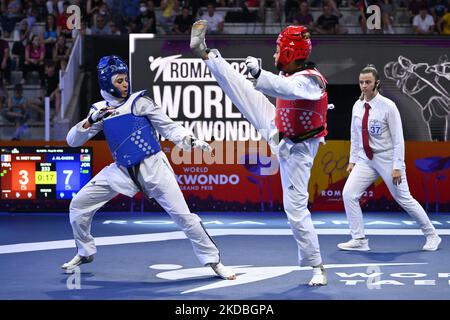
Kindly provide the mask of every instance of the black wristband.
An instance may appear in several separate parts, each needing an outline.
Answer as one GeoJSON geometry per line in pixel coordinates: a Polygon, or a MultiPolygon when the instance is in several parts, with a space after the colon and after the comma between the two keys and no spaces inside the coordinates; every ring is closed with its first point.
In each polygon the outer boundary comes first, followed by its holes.
{"type": "Polygon", "coordinates": [[[255,76],[252,76],[256,79],[260,76],[261,72],[261,70],[260,68],[255,76]]]}
{"type": "Polygon", "coordinates": [[[96,122],[92,119],[92,115],[93,114],[89,115],[88,119],[87,119],[90,124],[91,125],[92,125],[96,122]]]}
{"type": "Polygon", "coordinates": [[[194,143],[197,139],[198,138],[192,137],[191,140],[191,147],[194,147],[194,143]]]}

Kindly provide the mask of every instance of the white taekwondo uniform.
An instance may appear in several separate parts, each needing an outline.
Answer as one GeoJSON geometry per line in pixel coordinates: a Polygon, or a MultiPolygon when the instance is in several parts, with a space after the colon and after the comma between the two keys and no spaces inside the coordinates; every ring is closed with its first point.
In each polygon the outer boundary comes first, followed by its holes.
{"type": "Polygon", "coordinates": [[[285,211],[298,247],[299,265],[304,266],[316,266],[322,264],[318,238],[311,219],[311,215],[308,209],[308,184],[314,159],[320,144],[325,138],[312,138],[296,144],[285,138],[279,143],[274,137],[278,131],[275,125],[276,108],[264,94],[287,100],[303,99],[308,100],[319,100],[324,92],[314,77],[300,75],[288,77],[273,74],[263,70],[256,81],[255,86],[221,57],[220,53],[216,50],[212,50],[208,55],[208,59],[204,61],[222,89],[245,117],[260,133],[268,142],[274,153],[278,155],[283,192],[283,202],[285,211]]]}
{"type": "MultiPolygon", "coordinates": [[[[137,178],[145,193],[150,197],[155,199],[184,232],[190,241],[197,257],[203,265],[220,262],[219,252],[216,246],[204,228],[198,215],[191,213],[186,203],[175,176],[166,156],[161,150],[155,134],[156,146],[152,151],[144,140],[138,147],[146,153],[146,158],[141,161],[137,178]]],[[[90,231],[93,216],[97,210],[119,193],[132,197],[140,190],[131,179],[126,167],[117,163],[117,161],[104,168],[75,195],[70,204],[70,220],[78,250],[79,256],[89,256],[96,253],[96,247],[90,231]]],[[[102,95],[106,100],[93,105],[91,112],[99,107],[114,106],[119,115],[114,114],[94,124],[89,129],[84,129],[83,125],[87,120],[82,120],[68,131],[67,142],[72,147],[80,146],[104,129],[106,121],[113,121],[116,117],[133,114],[145,122],[150,122],[152,127],[165,138],[186,149],[183,143],[183,138],[193,133],[170,119],[156,104],[141,91],[133,94],[123,103],[107,93],[102,90],[102,95]]],[[[131,139],[137,146],[140,139],[147,138],[137,136],[131,139]]]]}

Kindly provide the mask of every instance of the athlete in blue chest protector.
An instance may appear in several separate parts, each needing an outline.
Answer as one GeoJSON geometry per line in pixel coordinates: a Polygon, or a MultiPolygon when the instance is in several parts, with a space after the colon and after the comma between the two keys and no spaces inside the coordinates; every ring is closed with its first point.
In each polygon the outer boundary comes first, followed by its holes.
{"type": "Polygon", "coordinates": [[[139,191],[156,200],[184,232],[192,244],[194,252],[201,263],[211,267],[217,275],[224,279],[232,280],[236,278],[235,273],[221,263],[218,249],[204,228],[200,218],[189,210],[172,169],[159,143],[157,132],[185,150],[189,150],[193,147],[209,152],[211,148],[207,143],[194,137],[193,133],[170,119],[142,90],[131,94],[128,79],[128,65],[117,56],[106,56],[101,59],[98,65],[98,78],[102,96],[105,100],[96,103],[92,106],[88,117],[72,127],[67,136],[67,141],[70,146],[81,146],[100,131],[103,130],[111,152],[115,162],[104,168],[76,194],[70,205],[70,221],[77,247],[77,253],[72,260],[62,265],[62,269],[71,269],[82,264],[92,262],[95,253],[97,252],[93,237],[90,232],[93,214],[111,199],[120,193],[131,197],[139,191]]]}

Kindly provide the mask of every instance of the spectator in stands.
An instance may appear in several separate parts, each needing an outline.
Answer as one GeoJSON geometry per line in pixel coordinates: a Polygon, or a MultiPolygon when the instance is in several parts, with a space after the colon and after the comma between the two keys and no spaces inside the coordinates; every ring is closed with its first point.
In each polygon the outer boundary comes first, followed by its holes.
{"type": "Polygon", "coordinates": [[[2,14],[1,17],[1,24],[4,34],[6,38],[10,37],[10,33],[13,31],[16,24],[17,23],[23,19],[21,1],[19,0],[14,0],[10,2],[9,2],[7,7],[7,11],[6,14],[2,14]]]}
{"type": "Polygon", "coordinates": [[[272,8],[274,14],[273,18],[275,22],[281,22],[281,9],[282,5],[281,0],[260,0],[260,9],[262,21],[266,21],[266,8],[272,8]]]}
{"type": "Polygon", "coordinates": [[[132,31],[139,33],[157,33],[156,26],[156,15],[154,10],[154,6],[152,1],[147,2],[143,1],[140,4],[140,13],[133,22],[133,26],[132,31]]]}
{"type": "Polygon", "coordinates": [[[47,60],[45,64],[45,73],[43,81],[44,96],[40,97],[36,99],[28,99],[28,105],[29,109],[33,109],[37,112],[38,118],[37,120],[41,121],[44,117],[45,113],[44,111],[45,97],[50,97],[50,118],[54,119],[59,116],[61,104],[61,97],[59,85],[59,74],[56,69],[57,66],[53,60],[47,60]]]}
{"type": "Polygon", "coordinates": [[[4,110],[3,117],[12,123],[15,123],[16,129],[12,140],[20,140],[21,136],[26,132],[28,128],[27,121],[29,117],[27,110],[27,99],[23,95],[23,89],[22,85],[18,84],[14,86],[14,94],[8,100],[8,109],[4,110]]]}
{"type": "Polygon", "coordinates": [[[224,20],[223,16],[215,11],[215,4],[211,3],[208,3],[207,8],[207,12],[203,14],[200,16],[200,20],[204,20],[208,21],[207,26],[207,33],[212,34],[214,34],[223,33],[224,27],[224,20]]]}
{"type": "Polygon", "coordinates": [[[307,27],[311,31],[315,30],[314,29],[314,21],[313,17],[309,12],[309,5],[307,1],[302,1],[304,2],[300,2],[299,7],[294,10],[291,10],[290,15],[291,16],[286,19],[287,22],[291,22],[295,25],[303,25],[307,27]]]}
{"type": "Polygon", "coordinates": [[[175,18],[179,10],[179,1],[177,0],[162,0],[161,3],[161,9],[162,11],[158,18],[159,23],[163,29],[165,33],[169,34],[171,31],[172,26],[175,18]]]}
{"type": "Polygon", "coordinates": [[[331,13],[339,18],[342,18],[343,15],[338,8],[337,4],[336,4],[335,0],[323,0],[323,3],[329,5],[331,9],[331,13]]]}
{"type": "Polygon", "coordinates": [[[112,33],[111,29],[110,28],[106,23],[105,17],[104,17],[101,15],[97,15],[96,20],[96,25],[91,29],[92,31],[92,35],[111,35],[112,33]]]}
{"type": "Polygon", "coordinates": [[[292,22],[287,20],[290,16],[291,15],[291,11],[294,10],[296,12],[297,12],[299,5],[302,1],[303,0],[285,0],[284,8],[285,22],[292,22]]]}
{"type": "Polygon", "coordinates": [[[37,71],[40,75],[40,79],[42,79],[44,74],[44,68],[45,46],[41,42],[37,35],[33,35],[30,43],[26,46],[25,51],[25,59],[23,71],[24,71],[24,79],[26,79],[29,72],[33,71],[37,71]]]}
{"type": "Polygon", "coordinates": [[[28,11],[27,17],[24,19],[28,25],[29,30],[33,30],[32,29],[34,25],[37,21],[38,12],[36,8],[33,5],[28,11]]]}
{"type": "Polygon", "coordinates": [[[443,17],[439,20],[437,24],[437,28],[440,34],[446,35],[450,35],[450,12],[446,12],[443,17]]]}
{"type": "Polygon", "coordinates": [[[35,5],[35,8],[37,12],[37,20],[38,22],[42,22],[45,21],[48,14],[46,6],[45,0],[36,0],[34,1],[35,5]]]}
{"type": "Polygon", "coordinates": [[[30,36],[30,32],[29,32],[27,23],[24,20],[23,23],[20,23],[18,30],[14,37],[14,42],[11,50],[12,58],[12,65],[13,63],[12,69],[17,70],[22,70],[24,65],[25,57],[25,48],[29,41],[30,36]]]}
{"type": "Polygon", "coordinates": [[[182,14],[177,16],[174,23],[173,32],[176,34],[190,34],[192,25],[193,25],[194,21],[194,19],[192,15],[190,15],[190,10],[187,6],[182,9],[182,14]]]}
{"type": "MultiPolygon", "coordinates": [[[[74,5],[78,6],[80,8],[80,12],[82,19],[87,17],[87,12],[86,7],[87,5],[86,0],[70,0],[71,4],[74,5]]],[[[110,1],[111,0],[106,1],[109,3],[110,1]]]]}
{"type": "Polygon", "coordinates": [[[420,9],[425,7],[428,8],[428,5],[426,0],[410,0],[408,7],[408,10],[411,24],[413,21],[414,17],[418,15],[420,10],[420,9]]]}
{"type": "Polygon", "coordinates": [[[44,38],[45,47],[46,51],[45,55],[45,59],[52,59],[53,57],[52,55],[54,46],[56,42],[59,35],[58,28],[57,30],[56,23],[56,19],[54,15],[50,14],[47,17],[45,25],[44,38]]]}
{"type": "Polygon", "coordinates": [[[5,79],[8,85],[10,82],[11,69],[10,60],[10,50],[8,42],[2,38],[2,33],[0,29],[0,85],[3,85],[3,82],[5,79]]]}
{"type": "Polygon", "coordinates": [[[450,1],[448,0],[431,0],[430,3],[430,7],[431,13],[435,22],[438,22],[444,15],[446,13],[450,11],[450,1]]]}
{"type": "MultiPolygon", "coordinates": [[[[101,3],[98,13],[98,15],[102,16],[105,18],[105,22],[108,23],[111,21],[111,12],[106,2],[102,2],[104,3],[101,3]]],[[[97,17],[97,15],[94,16],[97,17]]]]}
{"type": "Polygon", "coordinates": [[[119,36],[121,35],[121,31],[118,27],[116,23],[114,21],[110,21],[112,22],[108,22],[110,23],[108,24],[111,30],[111,34],[114,35],[119,36]]]}
{"type": "Polygon", "coordinates": [[[100,7],[103,2],[103,0],[87,0],[86,8],[86,12],[90,21],[95,21],[94,16],[94,15],[98,14],[100,7]]]}
{"type": "Polygon", "coordinates": [[[263,4],[262,0],[244,0],[245,4],[247,8],[258,8],[258,21],[264,21],[265,17],[264,6],[264,2],[263,4]]]}
{"type": "Polygon", "coordinates": [[[431,34],[434,32],[434,28],[435,24],[433,18],[429,13],[428,15],[428,11],[427,7],[423,7],[419,9],[419,14],[414,17],[413,22],[413,29],[415,34],[431,34]]]}
{"type": "Polygon", "coordinates": [[[395,34],[392,24],[395,18],[396,8],[396,2],[393,0],[380,0],[380,6],[382,17],[383,25],[383,29],[384,33],[395,34]]]}
{"type": "MultiPolygon", "coordinates": [[[[203,3],[205,1],[201,0],[181,0],[179,1],[181,9],[182,8],[187,7],[191,9],[191,14],[195,21],[198,11],[203,3]]],[[[237,5],[225,5],[231,7],[237,5]]],[[[243,2],[243,0],[238,0],[239,2],[243,2]]],[[[228,1],[229,3],[231,2],[229,1],[228,1]]]]}
{"type": "Polygon", "coordinates": [[[64,7],[64,0],[50,0],[46,2],[46,5],[48,14],[52,14],[56,16],[58,16],[63,13],[64,7]]]}
{"type": "Polygon", "coordinates": [[[321,16],[319,16],[316,25],[315,31],[320,34],[344,34],[348,32],[347,30],[339,25],[339,18],[332,14],[332,9],[328,4],[324,3],[323,8],[323,12],[321,16]]]}
{"type": "Polygon", "coordinates": [[[29,28],[27,22],[24,20],[23,20],[16,26],[16,30],[17,28],[19,32],[14,32],[14,40],[17,41],[26,41],[30,40],[31,36],[32,36],[32,32],[29,28]]]}
{"type": "Polygon", "coordinates": [[[51,61],[48,61],[45,67],[44,86],[46,94],[45,96],[50,98],[51,110],[54,110],[53,114],[53,118],[58,117],[60,112],[61,102],[61,95],[59,85],[59,74],[57,73],[56,66],[55,62],[51,61]]]}
{"type": "Polygon", "coordinates": [[[56,64],[57,68],[57,70],[62,70],[64,71],[68,61],[70,53],[70,49],[68,45],[64,36],[59,36],[56,44],[53,50],[53,60],[56,64]]]}
{"type": "Polygon", "coordinates": [[[56,25],[57,23],[57,28],[60,34],[65,36],[66,38],[70,38],[71,36],[71,30],[69,30],[67,25],[67,21],[71,14],[67,13],[67,8],[69,7],[70,3],[66,1],[63,4],[63,12],[58,15],[56,25]]]}
{"type": "MultiPolygon", "coordinates": [[[[285,13],[285,22],[288,23],[292,23],[294,19],[294,15],[295,17],[301,10],[301,4],[305,1],[299,1],[297,2],[290,2],[289,5],[294,3],[297,5],[293,6],[290,6],[290,8],[289,12],[285,13]]],[[[286,5],[285,8],[286,10],[286,5]]]]}

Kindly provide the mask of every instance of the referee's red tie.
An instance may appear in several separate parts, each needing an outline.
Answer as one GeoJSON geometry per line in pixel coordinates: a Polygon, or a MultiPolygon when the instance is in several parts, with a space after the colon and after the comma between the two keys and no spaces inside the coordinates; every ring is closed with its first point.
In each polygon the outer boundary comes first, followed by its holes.
{"type": "Polygon", "coordinates": [[[368,122],[368,121],[370,105],[368,103],[364,103],[365,111],[362,121],[362,131],[363,147],[366,154],[371,161],[373,157],[373,153],[371,148],[369,144],[368,122]]]}

